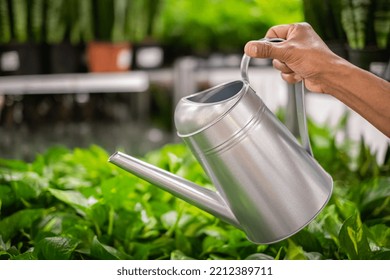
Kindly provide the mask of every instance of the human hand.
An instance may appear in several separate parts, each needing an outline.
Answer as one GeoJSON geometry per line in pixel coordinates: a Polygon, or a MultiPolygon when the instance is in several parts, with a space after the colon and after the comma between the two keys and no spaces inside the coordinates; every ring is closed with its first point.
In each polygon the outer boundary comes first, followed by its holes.
{"type": "Polygon", "coordinates": [[[320,78],[326,73],[330,71],[335,71],[334,66],[338,61],[342,59],[332,52],[312,28],[308,23],[295,23],[297,24],[281,25],[275,26],[267,31],[265,38],[281,38],[286,40],[284,42],[272,43],[265,40],[261,41],[251,41],[246,44],[245,49],[245,53],[249,56],[259,58],[273,58],[273,67],[280,71],[283,79],[290,83],[295,83],[304,79],[306,86],[310,91],[324,93],[325,91],[324,79],[320,78]]]}

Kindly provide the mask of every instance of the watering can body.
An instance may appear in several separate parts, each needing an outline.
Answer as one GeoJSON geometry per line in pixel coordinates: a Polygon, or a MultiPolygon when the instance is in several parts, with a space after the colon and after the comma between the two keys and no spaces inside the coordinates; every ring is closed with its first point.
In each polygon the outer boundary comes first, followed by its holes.
{"type": "Polygon", "coordinates": [[[245,232],[249,240],[255,243],[267,244],[280,241],[296,233],[314,219],[330,198],[333,184],[332,179],[290,132],[265,105],[261,99],[251,87],[247,79],[243,79],[223,84],[199,93],[185,97],[178,103],[175,113],[175,122],[178,133],[194,154],[215,186],[216,192],[198,186],[184,179],[127,155],[118,152],[111,156],[110,161],[115,164],[234,225],[245,232]]]}

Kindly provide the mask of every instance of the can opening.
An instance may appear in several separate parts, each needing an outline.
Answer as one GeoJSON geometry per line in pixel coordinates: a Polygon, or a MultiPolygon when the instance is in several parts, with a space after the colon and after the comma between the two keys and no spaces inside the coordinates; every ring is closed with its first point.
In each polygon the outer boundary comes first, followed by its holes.
{"type": "Polygon", "coordinates": [[[233,97],[238,93],[240,92],[243,87],[244,83],[241,81],[236,81],[226,84],[225,84],[221,87],[215,87],[195,95],[187,98],[190,101],[200,103],[215,103],[219,102],[224,101],[233,97]]]}

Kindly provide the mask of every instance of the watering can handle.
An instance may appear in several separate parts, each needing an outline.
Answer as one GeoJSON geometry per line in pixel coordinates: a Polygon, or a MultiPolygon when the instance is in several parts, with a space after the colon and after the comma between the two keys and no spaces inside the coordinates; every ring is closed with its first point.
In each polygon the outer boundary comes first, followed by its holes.
{"type": "MultiPolygon", "coordinates": [[[[304,100],[304,96],[305,88],[304,82],[303,80],[299,83],[302,89],[295,92],[295,96],[297,116],[297,120],[300,138],[301,138],[302,145],[307,152],[312,156],[313,156],[308,133],[306,116],[304,100]]],[[[245,54],[244,55],[241,62],[241,74],[242,80],[249,84],[248,69],[249,63],[251,58],[245,54]]],[[[265,40],[269,42],[283,42],[285,39],[277,38],[264,38],[259,40],[265,40]]]]}

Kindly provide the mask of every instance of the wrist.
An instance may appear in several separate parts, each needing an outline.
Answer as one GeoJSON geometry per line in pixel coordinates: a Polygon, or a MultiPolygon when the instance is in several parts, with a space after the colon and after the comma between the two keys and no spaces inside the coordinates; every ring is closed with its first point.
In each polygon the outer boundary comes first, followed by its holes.
{"type": "Polygon", "coordinates": [[[321,71],[321,74],[319,79],[321,82],[321,87],[324,93],[329,94],[339,99],[345,94],[344,89],[348,90],[351,88],[348,84],[351,79],[351,75],[354,75],[355,72],[361,70],[341,57],[336,56],[330,61],[326,61],[327,67],[321,71]]]}

